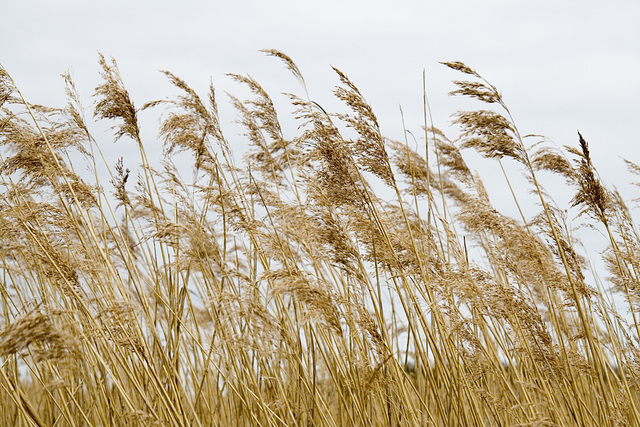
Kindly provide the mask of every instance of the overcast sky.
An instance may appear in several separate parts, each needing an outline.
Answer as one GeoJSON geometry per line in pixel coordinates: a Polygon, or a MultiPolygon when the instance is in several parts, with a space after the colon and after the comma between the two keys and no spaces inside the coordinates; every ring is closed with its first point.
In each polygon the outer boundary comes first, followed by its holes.
{"type": "Polygon", "coordinates": [[[168,68],[203,94],[211,79],[220,94],[240,89],[224,73],[249,73],[277,98],[280,92],[304,92],[280,62],[257,51],[273,47],[293,57],[306,79],[311,98],[324,105],[333,103],[331,91],[338,82],[329,65],[342,69],[360,89],[378,115],[385,135],[397,139],[403,138],[399,107],[403,108],[407,128],[419,135],[422,122],[422,71],[426,69],[428,94],[436,125],[453,137],[457,130],[450,128],[451,113],[470,106],[461,99],[446,96],[460,75],[440,65],[438,61],[461,60],[478,71],[501,90],[523,134],[532,133],[543,134],[559,145],[576,144],[578,129],[590,143],[596,164],[607,183],[629,182],[621,157],[640,162],[640,0],[575,1],[457,0],[440,1],[426,0],[325,0],[312,2],[300,0],[155,1],[115,0],[97,2],[86,0],[0,0],[0,63],[9,71],[29,101],[54,106],[64,104],[64,85],[59,75],[68,69],[74,75],[85,103],[90,106],[93,89],[99,82],[97,52],[116,57],[125,83],[137,105],[173,94],[159,70],[168,68]]]}

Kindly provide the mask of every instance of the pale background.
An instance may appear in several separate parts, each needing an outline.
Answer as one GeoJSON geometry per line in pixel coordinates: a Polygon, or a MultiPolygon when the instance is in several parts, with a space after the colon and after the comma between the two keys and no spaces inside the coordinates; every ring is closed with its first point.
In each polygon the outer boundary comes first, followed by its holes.
{"type": "MultiPolygon", "coordinates": [[[[29,101],[54,106],[64,105],[64,85],[59,75],[69,69],[75,78],[86,106],[91,106],[93,89],[99,82],[98,51],[117,59],[123,77],[136,105],[175,94],[158,70],[168,69],[184,79],[204,96],[211,79],[219,92],[223,122],[234,123],[234,113],[224,107],[224,91],[237,93],[241,88],[224,73],[249,73],[281,103],[286,99],[279,92],[304,92],[279,61],[257,51],[273,47],[293,57],[306,79],[311,98],[330,109],[337,105],[330,92],[338,82],[329,65],[342,69],[360,89],[378,115],[385,135],[400,141],[403,137],[399,105],[404,111],[407,129],[419,136],[422,123],[422,72],[426,69],[428,94],[436,126],[454,138],[457,130],[450,125],[452,112],[471,106],[467,101],[446,96],[459,74],[445,68],[438,61],[460,60],[477,70],[501,90],[522,133],[545,134],[556,145],[577,144],[577,129],[589,140],[595,163],[607,184],[623,187],[629,199],[640,197],[640,192],[627,184],[634,178],[626,172],[621,156],[640,164],[640,0],[572,1],[460,0],[446,1],[420,0],[371,1],[353,0],[293,1],[176,1],[0,0],[0,63],[8,70],[29,101]]],[[[233,133],[227,136],[240,152],[245,140],[233,133]]],[[[124,151],[123,144],[109,146],[113,138],[104,134],[107,150],[124,151]]],[[[143,135],[153,146],[155,129],[143,135]]]]}

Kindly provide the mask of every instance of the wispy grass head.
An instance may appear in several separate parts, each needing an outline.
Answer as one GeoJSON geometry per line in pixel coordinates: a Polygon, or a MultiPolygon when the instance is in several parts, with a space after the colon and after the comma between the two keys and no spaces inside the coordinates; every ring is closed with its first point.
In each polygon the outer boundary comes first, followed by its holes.
{"type": "Polygon", "coordinates": [[[95,92],[96,102],[94,116],[102,119],[117,120],[121,120],[122,124],[114,126],[116,139],[127,136],[135,141],[140,143],[140,134],[137,117],[137,111],[122,80],[116,61],[112,57],[110,65],[102,54],[99,54],[99,64],[102,68],[101,75],[103,79],[103,83],[96,87],[95,92]]]}

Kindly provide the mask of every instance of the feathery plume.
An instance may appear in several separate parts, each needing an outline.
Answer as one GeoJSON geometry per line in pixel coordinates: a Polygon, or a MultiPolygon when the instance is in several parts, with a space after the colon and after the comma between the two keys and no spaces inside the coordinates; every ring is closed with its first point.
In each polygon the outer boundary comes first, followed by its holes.
{"type": "Polygon", "coordinates": [[[113,127],[116,131],[116,140],[126,135],[141,145],[139,126],[138,127],[137,111],[124,85],[115,59],[111,58],[111,64],[108,64],[103,55],[99,52],[99,63],[102,68],[101,75],[104,81],[103,83],[96,87],[94,96],[98,99],[96,100],[94,116],[101,119],[118,120],[122,120],[122,123],[113,127]]]}

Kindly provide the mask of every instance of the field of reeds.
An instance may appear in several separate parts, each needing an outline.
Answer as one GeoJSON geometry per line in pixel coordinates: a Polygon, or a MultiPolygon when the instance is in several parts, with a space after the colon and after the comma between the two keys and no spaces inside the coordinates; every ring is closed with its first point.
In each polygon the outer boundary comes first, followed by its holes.
{"type": "MultiPolygon", "coordinates": [[[[374,112],[354,83],[337,68],[335,95],[344,108],[334,114],[308,97],[300,70],[285,53],[265,50],[299,79],[301,95],[288,94],[297,133],[286,135],[271,98],[257,81],[244,75],[229,75],[252,95],[245,100],[228,94],[245,134],[227,134],[219,118],[215,90],[199,95],[176,75],[165,71],[173,96],[139,106],[129,96],[115,62],[100,55],[101,77],[87,110],[70,75],[63,75],[69,101],[64,108],[47,108],[25,99],[7,71],[0,67],[0,364],[0,424],[9,426],[362,426],[640,426],[640,238],[623,196],[603,186],[582,134],[562,150],[547,145],[542,138],[521,135],[499,91],[472,68],[460,62],[443,63],[460,74],[454,94],[476,100],[478,109],[455,114],[455,126],[445,133],[431,126],[425,94],[424,134],[412,140],[392,141],[383,136],[374,112]],[[468,153],[514,166],[520,181],[509,196],[523,214],[513,219],[493,206],[480,175],[464,161],[468,153]],[[606,250],[589,253],[573,232],[576,223],[595,230],[608,242],[606,250]],[[142,140],[140,115],[159,117],[158,140],[142,140]],[[573,194],[566,206],[558,206],[541,182],[545,181],[573,194]],[[133,146],[137,155],[109,164],[104,152],[133,146]],[[108,122],[117,140],[90,132],[95,120],[108,122]],[[594,271],[586,257],[598,258],[602,271],[594,271]],[[152,150],[161,151],[162,161],[150,160],[152,150]],[[240,156],[231,147],[244,147],[240,156]]],[[[630,175],[639,174],[640,167],[628,161],[630,175]]]]}

